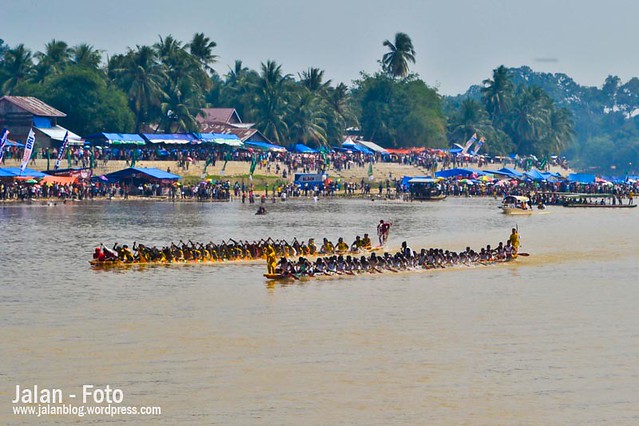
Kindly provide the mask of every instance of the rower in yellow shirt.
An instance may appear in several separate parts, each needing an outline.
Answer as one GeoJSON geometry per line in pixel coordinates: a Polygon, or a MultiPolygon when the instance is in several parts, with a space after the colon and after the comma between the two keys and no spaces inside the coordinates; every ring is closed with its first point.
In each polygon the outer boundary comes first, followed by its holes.
{"type": "Polygon", "coordinates": [[[345,253],[347,252],[349,248],[347,244],[344,242],[342,237],[341,236],[338,240],[338,242],[335,248],[337,253],[345,253]]]}

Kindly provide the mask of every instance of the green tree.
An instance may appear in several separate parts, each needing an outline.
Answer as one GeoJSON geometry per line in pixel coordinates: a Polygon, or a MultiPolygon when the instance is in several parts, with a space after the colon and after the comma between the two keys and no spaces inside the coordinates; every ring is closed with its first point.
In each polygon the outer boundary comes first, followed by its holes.
{"type": "Polygon", "coordinates": [[[117,84],[128,96],[129,104],[135,116],[135,132],[140,132],[140,126],[149,116],[149,111],[155,106],[159,107],[165,94],[162,89],[162,85],[167,78],[166,74],[157,61],[157,55],[151,46],[136,46],[136,51],[130,49],[124,57],[114,59],[116,68],[112,70],[117,84]]]}
{"type": "Polygon", "coordinates": [[[410,147],[414,146],[437,147],[446,147],[446,122],[442,108],[441,100],[437,92],[415,76],[410,76],[401,80],[396,80],[386,74],[378,74],[371,76],[363,74],[363,78],[356,82],[356,87],[354,91],[354,98],[360,104],[361,112],[360,121],[361,129],[366,139],[375,141],[383,146],[392,147],[410,147]]]}
{"type": "Polygon", "coordinates": [[[94,70],[98,70],[100,66],[102,59],[102,51],[94,48],[92,45],[85,43],[81,43],[71,48],[71,53],[72,55],[71,62],[77,65],[85,67],[94,70]]]}
{"type": "Polygon", "coordinates": [[[101,74],[97,71],[78,66],[69,66],[61,73],[48,79],[43,85],[32,86],[29,90],[30,94],[38,97],[53,106],[65,112],[68,116],[60,120],[61,124],[81,135],[87,135],[91,133],[103,131],[111,131],[124,132],[133,130],[134,124],[133,115],[127,104],[126,95],[121,91],[113,87],[109,87],[101,74]]]}
{"type": "Polygon", "coordinates": [[[292,106],[288,115],[287,125],[291,142],[299,142],[316,146],[327,146],[328,142],[326,132],[326,121],[323,109],[323,100],[305,87],[303,87],[292,106]]]}
{"type": "Polygon", "coordinates": [[[53,39],[51,41],[45,44],[45,52],[37,52],[35,56],[38,60],[34,81],[37,83],[42,83],[49,77],[55,75],[60,74],[71,61],[71,50],[66,42],[53,39]]]}
{"type": "Polygon", "coordinates": [[[253,110],[253,114],[256,119],[256,127],[261,130],[264,135],[275,142],[285,144],[288,130],[288,126],[286,122],[286,117],[289,112],[289,85],[291,77],[289,74],[283,74],[281,66],[272,60],[261,64],[261,73],[254,86],[255,94],[255,101],[253,110]]]}
{"type": "Polygon", "coordinates": [[[497,123],[507,115],[511,107],[513,95],[513,83],[508,69],[502,65],[493,71],[493,78],[484,80],[481,92],[487,111],[493,123],[497,123]]]}
{"type": "Polygon", "coordinates": [[[192,40],[187,46],[192,54],[209,73],[213,71],[211,65],[215,63],[218,57],[217,55],[213,54],[213,49],[218,45],[213,41],[212,41],[202,33],[195,33],[192,40]]]}
{"type": "Polygon", "coordinates": [[[412,41],[408,35],[399,31],[395,36],[394,42],[387,40],[383,41],[383,46],[387,47],[389,51],[383,55],[381,63],[384,71],[393,78],[406,77],[409,72],[409,63],[415,63],[415,52],[412,41]]]}
{"type": "Polygon", "coordinates": [[[7,50],[0,65],[0,73],[1,89],[4,94],[10,95],[15,87],[22,82],[29,80],[34,70],[32,55],[31,51],[21,43],[14,48],[7,50]]]}

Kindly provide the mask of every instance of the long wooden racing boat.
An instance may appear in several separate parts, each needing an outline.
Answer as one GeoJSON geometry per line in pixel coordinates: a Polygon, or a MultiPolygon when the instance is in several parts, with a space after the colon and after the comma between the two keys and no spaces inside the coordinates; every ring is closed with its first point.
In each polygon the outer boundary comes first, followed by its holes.
{"type": "Polygon", "coordinates": [[[564,207],[575,208],[634,208],[638,206],[634,204],[622,204],[621,201],[616,202],[617,198],[614,194],[571,194],[565,196],[565,200],[563,204],[564,207]]]}
{"type": "MultiPolygon", "coordinates": [[[[139,266],[140,267],[146,266],[193,265],[201,264],[214,265],[255,264],[264,262],[265,257],[259,258],[250,258],[227,260],[226,259],[220,260],[209,259],[189,260],[159,261],[144,261],[136,260],[132,262],[127,262],[120,260],[99,260],[95,259],[89,260],[89,264],[93,267],[98,268],[126,268],[139,266]]],[[[362,249],[357,252],[350,251],[340,252],[336,252],[330,255],[361,255],[381,250],[385,247],[381,246],[376,246],[369,249],[362,249]]],[[[321,256],[325,256],[329,254],[319,252],[314,255],[303,255],[310,260],[321,256]]]]}
{"type": "MultiPolygon", "coordinates": [[[[443,268],[415,268],[396,270],[398,269],[385,269],[377,268],[373,271],[361,272],[357,273],[353,272],[340,272],[316,273],[312,275],[300,274],[290,274],[268,273],[262,274],[268,281],[307,281],[313,279],[324,279],[340,277],[367,275],[373,275],[381,273],[389,273],[393,274],[398,273],[408,273],[432,271],[435,270],[467,267],[480,266],[487,266],[508,263],[517,259],[519,255],[515,254],[509,259],[498,260],[487,262],[476,262],[470,265],[456,265],[443,268]]],[[[528,252],[521,255],[529,256],[528,252]]]]}

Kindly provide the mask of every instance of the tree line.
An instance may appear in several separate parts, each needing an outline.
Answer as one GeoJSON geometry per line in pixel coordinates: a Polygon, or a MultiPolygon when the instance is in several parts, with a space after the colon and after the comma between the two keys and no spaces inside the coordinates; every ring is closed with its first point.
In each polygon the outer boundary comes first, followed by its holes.
{"type": "Polygon", "coordinates": [[[105,57],[105,52],[85,43],[70,47],[65,41],[53,40],[45,44],[43,51],[33,52],[22,44],[11,47],[0,41],[0,93],[38,97],[68,114],[62,124],[83,135],[101,131],[138,132],[151,126],[159,132],[197,131],[196,117],[203,107],[234,107],[246,123],[250,122],[273,142],[286,145],[301,142],[315,147],[339,145],[349,129],[358,129],[363,137],[386,147],[447,147],[454,143],[463,143],[474,133],[486,138],[486,153],[506,155],[513,152],[540,155],[560,154],[570,146],[574,130],[571,115],[540,88],[515,85],[508,70],[503,66],[496,69],[490,79],[485,80],[479,96],[444,97],[409,69],[416,60],[416,52],[409,35],[398,32],[393,39],[383,41],[379,69],[371,73],[363,72],[350,86],[326,79],[324,70],[312,66],[294,75],[285,73],[281,64],[271,60],[261,63],[258,69],[250,69],[237,59],[222,75],[213,68],[219,59],[215,53],[216,43],[202,33],[196,33],[187,43],[168,35],[159,37],[157,43],[129,48],[126,52],[105,57]]]}

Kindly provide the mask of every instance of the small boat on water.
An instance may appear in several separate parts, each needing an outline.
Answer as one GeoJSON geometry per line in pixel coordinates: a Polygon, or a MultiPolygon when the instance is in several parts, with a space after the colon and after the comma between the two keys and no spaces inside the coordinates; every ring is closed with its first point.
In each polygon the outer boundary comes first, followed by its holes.
{"type": "Polygon", "coordinates": [[[511,195],[506,195],[502,201],[502,205],[498,208],[502,209],[502,213],[512,215],[529,215],[533,213],[533,211],[530,205],[530,201],[528,197],[523,196],[511,195]]]}
{"type": "Polygon", "coordinates": [[[564,207],[579,208],[634,208],[638,205],[632,204],[624,204],[620,198],[612,194],[571,194],[564,196],[565,200],[563,204],[564,207]]]}
{"type": "Polygon", "coordinates": [[[416,177],[409,180],[408,183],[410,191],[410,199],[416,201],[438,201],[446,199],[447,195],[443,191],[439,179],[424,177],[416,177]]]}

